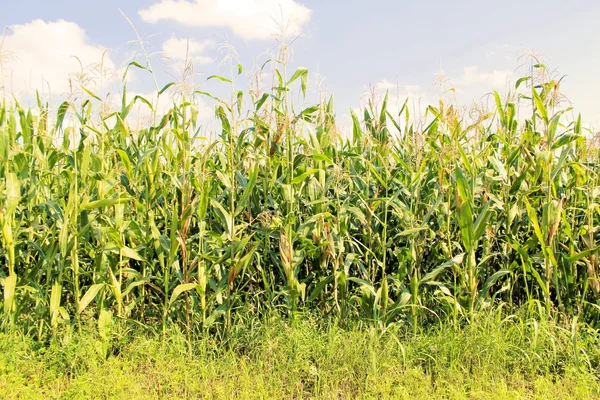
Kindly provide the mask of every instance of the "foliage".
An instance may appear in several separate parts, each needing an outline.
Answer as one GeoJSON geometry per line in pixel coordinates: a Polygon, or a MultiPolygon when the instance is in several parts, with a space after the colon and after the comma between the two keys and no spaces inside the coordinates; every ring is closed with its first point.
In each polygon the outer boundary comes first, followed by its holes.
{"type": "Polygon", "coordinates": [[[278,62],[274,71],[274,84],[270,92],[236,90],[243,68],[236,66],[231,77],[210,76],[231,87],[231,99],[221,99],[202,92],[182,93],[163,116],[156,109],[159,98],[175,88],[172,82],[157,92],[156,102],[123,92],[121,110],[105,114],[102,98],[86,88],[81,102],[63,102],[55,115],[40,101],[35,111],[4,101],[0,109],[0,209],[3,303],[2,329],[20,328],[40,338],[96,320],[100,333],[128,323],[156,327],[164,334],[175,326],[183,329],[189,340],[208,331],[227,336],[239,320],[238,309],[258,317],[282,313],[297,322],[308,312],[319,317],[334,316],[342,325],[355,321],[370,327],[409,326],[415,329],[448,320],[458,325],[494,305],[513,310],[525,308],[536,319],[551,317],[598,326],[600,285],[598,281],[599,151],[581,129],[581,119],[569,122],[555,99],[560,82],[523,79],[506,101],[494,92],[495,110],[472,118],[443,103],[427,107],[427,125],[421,129],[414,125],[407,106],[393,116],[385,100],[379,106],[374,102],[353,118],[352,137],[338,135],[332,98],[308,107],[296,107],[290,90],[298,85],[305,95],[309,71],[300,68],[288,78],[286,63],[278,62]],[[201,140],[196,99],[200,96],[213,100],[220,129],[216,140],[201,140]],[[128,117],[136,104],[153,109],[151,126],[134,129],[128,117]],[[517,113],[525,104],[531,108],[528,118],[517,113]],[[532,83],[531,91],[523,93],[523,81],[532,83]]]}

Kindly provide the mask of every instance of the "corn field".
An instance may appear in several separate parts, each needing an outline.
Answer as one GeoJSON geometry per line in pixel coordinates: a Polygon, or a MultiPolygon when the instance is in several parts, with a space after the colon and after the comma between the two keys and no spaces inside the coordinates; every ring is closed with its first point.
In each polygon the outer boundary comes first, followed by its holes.
{"type": "Polygon", "coordinates": [[[416,124],[407,102],[398,113],[383,102],[372,102],[359,113],[352,112],[353,129],[346,135],[338,134],[332,97],[308,107],[299,107],[307,88],[308,70],[301,68],[288,76],[285,64],[274,69],[273,87],[266,92],[236,90],[243,68],[237,67],[231,77],[215,76],[208,78],[231,88],[232,97],[224,99],[201,92],[181,94],[164,115],[156,109],[157,101],[178,87],[170,82],[152,99],[128,96],[123,89],[121,110],[109,113],[99,112],[104,99],[85,86],[78,101],[63,102],[54,113],[41,101],[30,110],[5,99],[0,107],[0,188],[2,330],[16,327],[40,336],[93,321],[123,321],[163,330],[175,326],[191,334],[226,332],[245,315],[260,317],[275,313],[296,320],[308,314],[381,327],[399,323],[415,329],[442,320],[465,321],[488,309],[526,310],[539,316],[575,318],[599,326],[598,229],[600,222],[600,163],[598,147],[579,120],[557,103],[558,81],[523,77],[506,99],[492,92],[493,110],[469,117],[442,102],[428,106],[424,124],[416,124]],[[213,140],[201,140],[196,99],[213,102],[218,129],[213,140]],[[130,114],[138,105],[152,109],[152,123],[138,129],[130,114]]]}

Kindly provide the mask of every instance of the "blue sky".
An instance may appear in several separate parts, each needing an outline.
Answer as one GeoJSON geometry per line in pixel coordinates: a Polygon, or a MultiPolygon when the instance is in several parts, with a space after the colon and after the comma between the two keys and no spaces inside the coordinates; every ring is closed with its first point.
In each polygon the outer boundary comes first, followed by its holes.
{"type": "MultiPolygon", "coordinates": [[[[108,49],[107,65],[118,70],[132,53],[135,33],[118,9],[129,17],[157,59],[155,66],[162,85],[176,75],[168,64],[181,56],[181,47],[188,39],[195,58],[198,84],[204,89],[207,74],[224,73],[219,45],[226,38],[236,49],[243,64],[249,67],[267,58],[266,51],[273,49],[275,42],[265,25],[282,14],[301,35],[293,44],[291,64],[309,67],[313,84],[319,77],[324,79],[320,89],[334,94],[339,116],[345,116],[349,107],[356,107],[372,85],[376,90],[389,89],[398,103],[407,96],[427,102],[436,100],[439,90],[432,86],[437,73],[443,71],[446,88],[455,88],[454,101],[464,104],[480,99],[493,88],[502,91],[524,73],[521,55],[534,48],[559,75],[566,75],[562,89],[577,110],[582,112],[585,120],[595,124],[600,121],[600,106],[595,94],[600,92],[600,76],[597,72],[600,64],[600,3],[596,0],[577,1],[535,0],[526,1],[508,0],[501,2],[462,0],[447,1],[265,0],[107,0],[100,1],[43,0],[0,0],[0,27],[7,28],[3,51],[11,55],[3,67],[4,85],[9,90],[23,93],[45,82],[54,97],[67,92],[66,75],[77,67],[70,55],[78,55],[85,64],[98,62],[103,49],[108,49]],[[173,53],[168,61],[157,56],[165,50],[173,53]]],[[[137,73],[130,83],[130,90],[140,93],[149,93],[153,86],[152,80],[137,73]]]]}

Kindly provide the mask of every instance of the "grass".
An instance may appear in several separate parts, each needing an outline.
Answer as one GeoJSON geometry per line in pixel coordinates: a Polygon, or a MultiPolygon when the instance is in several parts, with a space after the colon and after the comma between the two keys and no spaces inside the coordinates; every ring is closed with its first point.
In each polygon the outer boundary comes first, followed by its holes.
{"type": "MultiPolygon", "coordinates": [[[[600,397],[600,388],[595,369],[574,357],[569,330],[550,324],[529,324],[512,319],[503,321],[483,316],[476,324],[457,329],[445,325],[417,334],[391,330],[383,332],[373,329],[342,329],[334,324],[317,323],[308,318],[292,325],[279,319],[264,321],[248,319],[248,325],[236,327],[230,340],[225,343],[209,337],[194,340],[191,354],[184,332],[169,332],[166,341],[146,331],[121,335],[116,333],[107,340],[99,336],[93,328],[82,333],[53,338],[44,346],[21,334],[3,334],[0,341],[0,392],[4,398],[304,398],[384,398],[407,399],[443,398],[460,399],[592,399],[600,397]]],[[[579,353],[595,363],[600,354],[594,335],[580,333],[579,353]]]]}

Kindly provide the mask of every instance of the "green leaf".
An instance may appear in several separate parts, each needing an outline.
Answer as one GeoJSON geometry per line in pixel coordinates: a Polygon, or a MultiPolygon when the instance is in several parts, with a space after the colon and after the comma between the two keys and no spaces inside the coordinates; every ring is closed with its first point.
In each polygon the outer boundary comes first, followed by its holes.
{"type": "MultiPolygon", "coordinates": [[[[256,245],[251,249],[236,263],[231,267],[230,272],[228,278],[228,284],[231,285],[236,277],[242,270],[246,269],[248,265],[252,260],[258,246],[256,245]]],[[[246,246],[247,242],[249,241],[250,237],[246,237],[240,244],[240,250],[238,251],[242,251],[246,246]]]]}
{"type": "Polygon", "coordinates": [[[102,101],[102,99],[94,93],[88,89],[83,86],[81,86],[82,90],[89,95],[95,99],[102,101]]]}
{"type": "Polygon", "coordinates": [[[125,138],[129,138],[130,134],[129,135],[129,131],[125,124],[120,115],[117,114],[116,117],[116,126],[123,136],[125,138]]]}
{"type": "Polygon", "coordinates": [[[356,283],[359,284],[361,289],[364,290],[373,296],[376,296],[376,292],[372,284],[369,282],[365,280],[359,278],[353,277],[349,277],[348,280],[356,283]]]}
{"type": "Polygon", "coordinates": [[[77,311],[78,314],[81,314],[86,308],[94,299],[102,288],[106,285],[102,283],[103,284],[95,284],[90,287],[82,298],[79,303],[79,307],[77,311]]]}
{"type": "Polygon", "coordinates": [[[224,305],[214,310],[211,314],[203,323],[203,328],[206,329],[210,328],[216,321],[218,318],[226,314],[225,307],[224,305]]]}
{"type": "Polygon", "coordinates": [[[231,80],[219,75],[212,75],[208,77],[207,80],[217,79],[224,82],[228,83],[232,83],[232,81],[231,80]]]}
{"type": "Polygon", "coordinates": [[[385,96],[381,106],[380,116],[379,119],[379,123],[381,127],[384,127],[386,123],[387,111],[387,106],[388,102],[389,90],[386,90],[385,96]]]}
{"type": "Polygon", "coordinates": [[[61,303],[62,286],[57,282],[55,282],[51,290],[51,294],[49,307],[50,311],[51,319],[51,325],[55,328],[57,324],[57,320],[59,313],[60,301],[61,303]]]}
{"type": "Polygon", "coordinates": [[[63,122],[67,112],[70,106],[70,102],[64,101],[58,108],[56,125],[56,129],[62,129],[63,122]]]}
{"type": "Polygon", "coordinates": [[[486,298],[488,294],[490,287],[499,279],[504,276],[508,274],[510,274],[511,271],[507,269],[501,269],[488,278],[480,291],[479,296],[480,300],[482,300],[486,298]]]}
{"type": "Polygon", "coordinates": [[[543,120],[547,125],[548,123],[548,118],[546,106],[535,88],[532,88],[532,93],[536,107],[537,110],[540,114],[543,120]]]}
{"type": "Polygon", "coordinates": [[[10,172],[6,174],[6,212],[9,216],[13,214],[17,208],[21,199],[20,187],[20,183],[15,173],[10,172]]]}
{"type": "Polygon", "coordinates": [[[461,169],[457,166],[456,171],[457,197],[458,220],[464,247],[469,253],[473,248],[475,239],[475,235],[473,223],[473,218],[471,204],[471,194],[468,182],[461,169]]]}
{"type": "Polygon", "coordinates": [[[137,260],[139,261],[143,261],[143,259],[139,254],[137,251],[126,246],[125,246],[120,249],[122,255],[131,259],[137,260]]]}
{"type": "Polygon", "coordinates": [[[488,222],[491,215],[491,211],[489,207],[489,203],[488,201],[480,212],[478,217],[475,223],[474,228],[473,239],[475,243],[481,238],[487,227],[488,222]]]}
{"type": "Polygon", "coordinates": [[[259,172],[259,168],[256,164],[251,172],[250,178],[241,196],[238,200],[235,213],[236,216],[245,208],[248,203],[248,201],[256,183],[258,176],[259,172]]]}
{"type": "Polygon", "coordinates": [[[362,137],[362,131],[359,119],[354,110],[350,109],[350,114],[352,119],[353,125],[353,141],[356,145],[359,142],[362,137]]]}
{"type": "Polygon", "coordinates": [[[433,280],[442,272],[447,268],[452,266],[462,264],[464,257],[464,253],[461,253],[450,260],[436,267],[424,276],[420,281],[421,284],[426,283],[433,280]]]}
{"type": "Polygon", "coordinates": [[[555,140],[552,146],[552,149],[555,150],[564,146],[574,141],[581,140],[579,139],[583,140],[584,136],[576,134],[563,134],[555,140]]]}
{"type": "Polygon", "coordinates": [[[111,267],[109,265],[107,269],[108,270],[110,278],[111,278],[111,288],[113,292],[113,294],[117,303],[120,304],[122,300],[121,284],[114,274],[111,267]]]}
{"type": "Polygon", "coordinates": [[[293,82],[299,78],[301,78],[301,90],[304,96],[305,94],[306,96],[306,91],[308,76],[308,69],[301,67],[299,67],[288,81],[287,86],[291,85],[293,82]]]}
{"type": "Polygon", "coordinates": [[[378,172],[374,164],[369,162],[367,163],[368,167],[373,175],[382,186],[382,187],[386,188],[387,187],[386,183],[378,172]]]}
{"type": "Polygon", "coordinates": [[[158,95],[162,95],[168,89],[176,84],[175,82],[171,82],[167,84],[158,92],[158,95]]]}
{"type": "Polygon", "coordinates": [[[415,233],[428,229],[428,227],[417,227],[419,228],[414,228],[405,230],[396,235],[396,236],[400,237],[413,235],[415,233]]]}
{"type": "Polygon", "coordinates": [[[502,179],[502,180],[506,182],[507,178],[507,173],[503,163],[495,157],[491,155],[488,159],[492,165],[493,167],[502,179]]]}
{"type": "Polygon", "coordinates": [[[298,184],[304,181],[307,177],[316,173],[320,171],[319,169],[312,169],[310,170],[305,172],[300,175],[296,176],[292,181],[292,184],[298,184]]]}
{"type": "Polygon", "coordinates": [[[529,218],[533,225],[534,231],[541,245],[544,246],[545,242],[545,240],[540,227],[536,210],[534,210],[531,206],[529,202],[525,197],[523,200],[526,206],[527,211],[529,218]]]}
{"type": "Polygon", "coordinates": [[[151,111],[154,111],[154,108],[151,102],[142,96],[136,95],[133,100],[134,103],[138,101],[140,101],[148,106],[151,111]]]}
{"type": "Polygon", "coordinates": [[[258,111],[263,105],[270,95],[268,93],[264,93],[256,103],[255,110],[258,111]]]}
{"type": "Polygon", "coordinates": [[[3,294],[4,302],[4,311],[5,315],[9,315],[11,313],[15,294],[17,279],[17,274],[13,274],[8,276],[3,280],[4,288],[4,296],[3,294]]]}
{"type": "Polygon", "coordinates": [[[312,291],[307,300],[307,302],[311,302],[315,300],[321,293],[327,284],[331,282],[335,276],[331,275],[321,280],[316,284],[314,289],[312,291]]]}
{"type": "Polygon", "coordinates": [[[515,89],[518,89],[519,87],[522,83],[527,81],[531,79],[533,77],[529,76],[524,76],[526,77],[522,77],[517,80],[515,85],[515,89]]]}
{"type": "Polygon", "coordinates": [[[121,161],[125,167],[127,171],[127,175],[132,178],[132,167],[131,162],[126,152],[120,149],[117,149],[116,152],[118,154],[121,161]]]}
{"type": "Polygon", "coordinates": [[[556,136],[556,132],[558,128],[561,116],[563,113],[562,111],[558,111],[552,118],[549,125],[548,130],[548,139],[550,143],[554,143],[554,137],[556,136]]]}
{"type": "Polygon", "coordinates": [[[567,263],[571,264],[599,251],[600,250],[600,246],[597,246],[597,247],[583,251],[580,252],[572,255],[567,258],[567,263]]]}
{"type": "Polygon", "coordinates": [[[132,198],[126,197],[118,197],[120,198],[115,198],[98,200],[90,202],[86,202],[81,204],[80,209],[81,211],[94,209],[107,207],[112,206],[116,204],[120,204],[125,203],[132,200],[132,198]]]}
{"type": "Polygon", "coordinates": [[[175,301],[179,296],[181,293],[189,291],[195,289],[197,285],[196,283],[189,283],[185,284],[181,284],[176,287],[173,291],[169,302],[169,306],[172,306],[175,301]]]}
{"type": "Polygon", "coordinates": [[[223,206],[218,202],[214,199],[211,199],[211,203],[216,213],[220,219],[223,226],[230,238],[233,232],[234,224],[233,218],[229,212],[225,210],[223,206]]]}
{"type": "Polygon", "coordinates": [[[128,285],[126,289],[124,290],[122,295],[125,296],[127,296],[135,287],[143,285],[150,281],[150,278],[144,278],[135,281],[128,285]]]}
{"type": "Polygon", "coordinates": [[[496,105],[496,108],[501,122],[503,126],[507,126],[507,120],[503,105],[499,95],[497,91],[494,90],[493,93],[496,105]]]}
{"type": "Polygon", "coordinates": [[[142,65],[135,61],[133,61],[128,64],[128,68],[130,66],[134,66],[140,69],[145,70],[149,70],[148,68],[142,65]]]}
{"type": "Polygon", "coordinates": [[[112,311],[108,311],[104,309],[102,309],[99,316],[98,321],[98,326],[99,334],[103,339],[108,340],[112,334],[114,325],[112,311]]]}
{"type": "Polygon", "coordinates": [[[238,114],[241,114],[242,112],[243,100],[243,90],[242,92],[241,90],[237,92],[236,97],[236,102],[238,114]]]}
{"type": "Polygon", "coordinates": [[[462,145],[457,141],[456,142],[456,149],[457,149],[462,161],[463,161],[464,166],[469,174],[473,174],[473,168],[472,164],[467,156],[467,155],[464,150],[462,145]]]}

